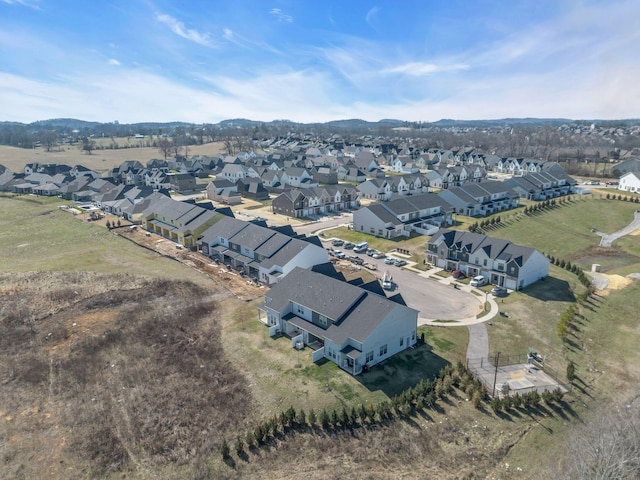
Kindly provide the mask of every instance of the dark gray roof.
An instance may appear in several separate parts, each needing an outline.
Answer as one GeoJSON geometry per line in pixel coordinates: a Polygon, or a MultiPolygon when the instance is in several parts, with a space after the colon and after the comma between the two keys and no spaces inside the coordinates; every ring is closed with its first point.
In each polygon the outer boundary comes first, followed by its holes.
{"type": "Polygon", "coordinates": [[[291,302],[297,303],[331,319],[335,322],[325,331],[305,320],[295,318],[297,326],[336,343],[341,346],[350,338],[360,343],[364,342],[393,309],[403,309],[417,317],[417,311],[348,283],[306,269],[296,268],[271,289],[267,296],[271,301],[265,306],[280,312],[285,311],[291,302]]]}
{"type": "Polygon", "coordinates": [[[242,229],[235,235],[229,239],[229,241],[250,249],[253,251],[277,233],[269,229],[252,223],[249,223],[246,228],[242,229]]]}
{"type": "Polygon", "coordinates": [[[407,198],[403,197],[396,197],[395,199],[388,201],[385,205],[388,209],[396,215],[400,215],[409,213],[414,212],[417,210],[415,206],[410,203],[407,198]]]}
{"type": "Polygon", "coordinates": [[[276,265],[285,265],[302,251],[310,245],[310,243],[299,239],[291,239],[270,258],[263,260],[262,265],[266,268],[276,265]]]}
{"type": "Polygon", "coordinates": [[[203,242],[210,243],[213,239],[218,237],[228,239],[234,236],[240,231],[248,226],[248,222],[229,217],[223,217],[216,224],[206,230],[203,235],[203,242]]]}
{"type": "Polygon", "coordinates": [[[268,306],[278,311],[283,311],[291,301],[306,307],[325,316],[334,321],[341,319],[355,304],[358,300],[366,294],[364,290],[341,281],[305,269],[295,268],[270,290],[267,296],[273,300],[268,306]]]}
{"type": "Polygon", "coordinates": [[[265,242],[256,249],[255,248],[255,253],[262,255],[266,257],[270,257],[292,239],[289,237],[279,233],[275,233],[265,242]]]}
{"type": "Polygon", "coordinates": [[[390,223],[394,225],[402,225],[403,223],[394,215],[382,204],[373,204],[369,206],[363,208],[367,209],[379,218],[382,222],[386,223],[390,223]]]}
{"type": "Polygon", "coordinates": [[[441,229],[427,242],[430,244],[438,244],[442,239],[447,247],[460,250],[465,249],[471,254],[482,249],[489,258],[503,260],[507,262],[515,260],[521,267],[536,250],[532,248],[514,244],[507,240],[493,237],[489,237],[481,234],[455,230],[441,229]]]}

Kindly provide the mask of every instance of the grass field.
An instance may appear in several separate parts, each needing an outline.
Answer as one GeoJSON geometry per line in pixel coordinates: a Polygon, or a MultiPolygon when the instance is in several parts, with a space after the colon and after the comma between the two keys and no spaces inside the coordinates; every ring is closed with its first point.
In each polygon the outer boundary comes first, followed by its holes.
{"type": "MultiPolygon", "coordinates": [[[[47,152],[44,148],[26,149],[0,145],[0,163],[14,172],[19,173],[23,171],[25,165],[29,163],[40,163],[44,164],[57,163],[73,166],[79,164],[96,171],[103,172],[119,165],[125,160],[137,160],[144,164],[149,160],[163,157],[158,148],[148,147],[141,147],[132,139],[128,144],[126,138],[117,138],[120,148],[130,144],[132,148],[126,148],[95,150],[89,155],[81,151],[77,145],[68,145],[62,146],[60,151],[47,152]]],[[[189,156],[202,155],[216,155],[224,152],[224,146],[221,141],[208,144],[189,146],[189,156]]],[[[109,139],[99,139],[101,143],[109,139]]]]}
{"type": "Polygon", "coordinates": [[[601,263],[605,269],[611,266],[611,273],[628,270],[640,271],[640,257],[632,237],[624,238],[614,243],[614,250],[597,258],[591,258],[603,253],[596,251],[601,238],[590,230],[594,229],[607,233],[612,233],[631,223],[634,211],[640,208],[638,204],[583,196],[574,196],[572,201],[549,211],[528,216],[520,215],[516,220],[506,215],[507,222],[506,226],[490,231],[490,235],[511,240],[516,243],[533,247],[538,249],[546,254],[579,263],[584,269],[590,269],[592,263],[601,263]]]}
{"type": "Polygon", "coordinates": [[[40,197],[29,195],[0,197],[0,271],[5,272],[86,270],[107,273],[125,272],[133,274],[180,278],[190,278],[197,281],[200,277],[179,263],[163,258],[156,254],[142,249],[95,224],[83,221],[82,215],[75,216],[57,207],[67,203],[55,198],[40,197]]]}

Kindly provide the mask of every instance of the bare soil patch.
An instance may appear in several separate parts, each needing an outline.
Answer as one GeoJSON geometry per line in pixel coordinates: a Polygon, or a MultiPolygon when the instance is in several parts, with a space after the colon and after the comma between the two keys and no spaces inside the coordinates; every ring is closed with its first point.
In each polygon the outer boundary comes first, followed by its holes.
{"type": "Polygon", "coordinates": [[[203,464],[218,447],[222,436],[241,427],[252,399],[242,377],[226,359],[220,341],[217,298],[220,292],[183,281],[153,280],[123,275],[102,275],[70,272],[57,273],[4,274],[0,276],[0,406],[0,434],[4,476],[16,478],[71,478],[102,477],[118,472],[131,472],[142,478],[156,476],[170,478],[183,469],[187,472],[203,464]]]}
{"type": "Polygon", "coordinates": [[[610,294],[614,290],[619,290],[624,288],[630,285],[634,280],[633,278],[625,277],[618,275],[612,274],[614,275],[604,274],[599,274],[608,279],[608,284],[605,290],[599,290],[599,295],[606,295],[610,294]]]}
{"type": "Polygon", "coordinates": [[[174,242],[163,237],[138,228],[132,230],[128,225],[112,230],[117,234],[132,241],[145,248],[155,251],[163,256],[180,262],[191,267],[196,271],[206,276],[238,297],[244,300],[252,300],[264,294],[266,288],[233,271],[228,269],[223,265],[215,263],[212,259],[196,251],[182,248],[174,242]]]}

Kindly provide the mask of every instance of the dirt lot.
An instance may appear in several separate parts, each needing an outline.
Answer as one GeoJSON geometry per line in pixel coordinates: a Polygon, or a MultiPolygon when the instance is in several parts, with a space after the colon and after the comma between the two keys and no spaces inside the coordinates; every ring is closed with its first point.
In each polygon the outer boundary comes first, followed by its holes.
{"type": "MultiPolygon", "coordinates": [[[[259,297],[265,293],[265,288],[261,285],[257,285],[233,271],[228,270],[225,266],[216,264],[208,257],[188,249],[181,248],[174,242],[140,228],[131,229],[128,225],[111,231],[146,248],[153,250],[166,257],[171,258],[195,269],[210,278],[218,284],[224,287],[242,300],[252,300],[259,297]]],[[[105,218],[104,223],[109,219],[105,218]]]]}

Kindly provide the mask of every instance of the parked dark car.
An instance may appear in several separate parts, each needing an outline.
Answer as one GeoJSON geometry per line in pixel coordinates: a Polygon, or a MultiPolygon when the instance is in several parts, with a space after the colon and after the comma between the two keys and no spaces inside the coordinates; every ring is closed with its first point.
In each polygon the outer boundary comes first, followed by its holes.
{"type": "Polygon", "coordinates": [[[490,293],[494,296],[503,296],[507,295],[508,292],[506,288],[504,287],[499,286],[495,286],[491,291],[490,293]]]}
{"type": "Polygon", "coordinates": [[[347,257],[351,262],[357,265],[363,265],[364,263],[364,259],[355,255],[347,257]]]}
{"type": "Polygon", "coordinates": [[[342,246],[344,245],[344,241],[340,239],[336,239],[332,241],[332,245],[337,247],[342,246]]]}
{"type": "Polygon", "coordinates": [[[464,278],[466,276],[464,272],[461,270],[460,270],[457,269],[452,271],[452,277],[456,279],[460,278],[464,278]]]}
{"type": "Polygon", "coordinates": [[[353,249],[355,245],[351,242],[345,242],[343,246],[344,249],[348,250],[353,249]]]}

